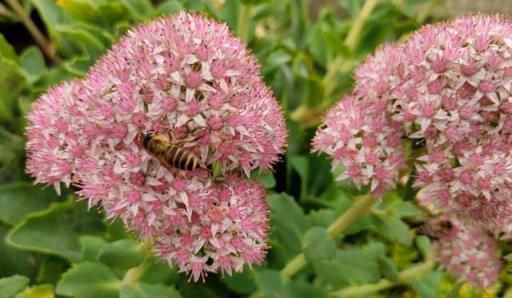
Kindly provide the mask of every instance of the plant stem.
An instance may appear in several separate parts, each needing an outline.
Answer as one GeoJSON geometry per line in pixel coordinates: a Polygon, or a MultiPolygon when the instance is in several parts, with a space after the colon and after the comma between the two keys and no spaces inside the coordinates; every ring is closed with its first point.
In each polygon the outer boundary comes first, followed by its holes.
{"type": "Polygon", "coordinates": [[[151,239],[147,239],[139,245],[141,250],[145,255],[145,260],[139,265],[135,267],[128,269],[125,274],[123,278],[122,283],[124,285],[136,283],[150,266],[151,266],[154,261],[153,254],[151,253],[152,241],[151,239]]]}
{"type": "Polygon", "coordinates": [[[22,22],[34,39],[35,41],[44,53],[52,62],[56,64],[61,62],[60,56],[58,57],[52,44],[46,38],[43,33],[39,30],[30,17],[23,8],[17,0],[6,0],[7,3],[16,14],[22,22]]]}
{"type": "Polygon", "coordinates": [[[18,18],[18,16],[8,9],[4,4],[0,3],[0,16],[2,16],[9,19],[13,20],[17,20],[18,18]]]}
{"type": "MultiPolygon", "coordinates": [[[[375,201],[373,195],[369,194],[360,198],[346,211],[333,223],[328,227],[328,233],[334,238],[343,232],[352,223],[358,218],[369,210],[375,201]]],[[[306,264],[306,260],[304,254],[300,254],[290,261],[281,271],[281,275],[286,278],[290,278],[303,268],[306,264]]]]}
{"type": "Polygon", "coordinates": [[[249,42],[249,33],[251,21],[251,5],[247,4],[241,4],[241,9],[239,17],[238,26],[238,31],[239,37],[243,39],[245,42],[249,42]]]}
{"type": "Polygon", "coordinates": [[[342,233],[348,226],[363,214],[365,214],[371,207],[375,201],[373,195],[369,194],[363,196],[359,199],[344,213],[333,223],[329,226],[328,231],[331,236],[335,237],[342,233]]]}
{"type": "Polygon", "coordinates": [[[341,290],[333,292],[330,296],[335,297],[349,297],[354,296],[363,297],[368,294],[393,287],[410,279],[416,277],[423,275],[427,273],[432,269],[433,265],[433,260],[428,260],[423,263],[413,266],[403,271],[398,274],[398,279],[395,283],[386,279],[383,279],[377,283],[373,284],[366,284],[364,285],[345,288],[341,290]]]}
{"type": "Polygon", "coordinates": [[[306,265],[306,262],[305,257],[303,253],[301,253],[293,259],[287,263],[287,264],[281,271],[281,276],[285,277],[286,278],[290,278],[306,265]]]}
{"type": "Polygon", "coordinates": [[[349,32],[346,37],[344,42],[345,46],[351,50],[355,49],[360,38],[360,34],[366,21],[371,14],[378,3],[379,0],[366,0],[364,4],[356,18],[353,23],[349,32]]]}

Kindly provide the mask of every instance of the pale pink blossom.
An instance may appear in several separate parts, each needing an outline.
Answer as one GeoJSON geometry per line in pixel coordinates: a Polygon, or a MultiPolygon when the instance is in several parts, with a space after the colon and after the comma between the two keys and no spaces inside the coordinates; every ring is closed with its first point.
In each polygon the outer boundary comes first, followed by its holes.
{"type": "Polygon", "coordinates": [[[27,153],[27,171],[36,178],[36,182],[53,185],[59,193],[61,182],[68,186],[73,182],[73,175],[78,161],[87,147],[87,139],[81,132],[82,121],[72,121],[72,119],[79,119],[83,116],[78,107],[81,103],[81,99],[83,87],[80,80],[68,81],[52,88],[42,95],[32,106],[32,112],[28,113],[27,141],[26,145],[27,153]]]}
{"type": "Polygon", "coordinates": [[[481,288],[488,288],[497,281],[501,270],[503,266],[498,253],[498,242],[488,232],[483,229],[476,227],[468,226],[462,223],[452,220],[450,229],[438,234],[439,238],[434,247],[436,260],[439,260],[442,266],[455,275],[465,280],[474,286],[481,288]]]}
{"type": "MultiPolygon", "coordinates": [[[[512,161],[510,139],[512,135],[512,21],[504,17],[479,15],[462,17],[451,21],[423,27],[402,44],[384,45],[355,70],[355,87],[348,104],[341,100],[326,116],[325,124],[321,126],[315,138],[313,149],[331,154],[335,164],[342,163],[346,170],[341,178],[350,177],[356,182],[368,184],[374,193],[381,194],[381,189],[374,187],[376,176],[368,175],[371,162],[384,163],[390,158],[386,155],[390,150],[387,139],[392,139],[394,144],[393,151],[402,159],[410,160],[410,171],[414,167],[415,187],[424,189],[425,195],[420,196],[422,204],[438,206],[440,210],[452,213],[472,224],[490,227],[504,227],[511,223],[512,206],[510,202],[512,169],[512,161]],[[354,123],[360,127],[368,127],[372,121],[380,121],[386,129],[380,131],[376,149],[361,141],[370,133],[367,129],[347,129],[354,123]]],[[[399,177],[398,170],[400,164],[384,167],[390,180],[382,190],[389,190],[399,177]]]]}
{"type": "Polygon", "coordinates": [[[259,66],[255,58],[241,41],[230,33],[227,26],[200,15],[182,13],[169,17],[161,18],[130,30],[90,71],[83,84],[91,93],[88,112],[91,121],[97,126],[110,130],[97,138],[107,140],[112,148],[121,143],[127,145],[134,142],[138,135],[152,130],[170,132],[173,142],[178,143],[197,155],[204,166],[219,163],[223,172],[242,171],[247,175],[256,168],[269,169],[283,151],[286,141],[286,131],[283,113],[274,97],[259,75],[259,66]]]}
{"type": "Polygon", "coordinates": [[[71,104],[62,104],[60,96],[50,92],[51,98],[60,102],[49,104],[44,96],[33,106],[38,109],[29,136],[35,146],[45,141],[38,141],[36,132],[57,129],[53,120],[59,118],[53,114],[63,115],[67,131],[80,135],[72,139],[63,136],[59,146],[54,145],[50,148],[69,168],[50,177],[42,171],[56,166],[53,160],[40,169],[37,165],[31,171],[40,182],[51,183],[62,180],[78,186],[80,197],[89,201],[89,205],[102,206],[109,219],[120,218],[139,239],[153,241],[160,257],[178,266],[180,271],[188,272],[194,280],[201,279],[208,272],[230,273],[241,270],[244,264],[256,264],[262,261],[267,249],[268,217],[262,186],[246,178],[253,169],[269,169],[285,148],[286,134],[283,112],[259,75],[259,67],[255,58],[240,40],[232,35],[227,27],[203,16],[181,13],[170,17],[161,18],[131,30],[91,69],[75,94],[66,89],[65,97],[71,104]],[[150,132],[168,133],[173,143],[199,158],[200,167],[192,171],[186,171],[163,164],[143,148],[140,137],[150,132]],[[76,141],[83,145],[80,157],[70,158],[69,145],[76,141]],[[215,165],[225,174],[221,181],[213,177],[209,167],[215,165]],[[41,122],[39,114],[51,113],[51,121],[41,122]]]}

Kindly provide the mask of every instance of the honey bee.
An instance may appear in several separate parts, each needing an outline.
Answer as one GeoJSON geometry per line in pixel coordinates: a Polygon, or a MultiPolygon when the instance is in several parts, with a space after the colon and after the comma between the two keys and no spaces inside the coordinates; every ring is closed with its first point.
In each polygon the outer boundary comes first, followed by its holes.
{"type": "Polygon", "coordinates": [[[148,132],[147,134],[142,135],[141,140],[142,145],[145,150],[161,162],[164,166],[177,168],[178,169],[191,171],[197,169],[199,166],[199,159],[194,154],[179,146],[173,143],[170,136],[168,134],[152,132],[148,132]]]}
{"type": "Polygon", "coordinates": [[[416,227],[415,230],[417,235],[425,235],[435,240],[439,240],[443,236],[447,235],[452,229],[454,225],[450,221],[445,218],[435,217],[437,218],[432,218],[416,227]]]}

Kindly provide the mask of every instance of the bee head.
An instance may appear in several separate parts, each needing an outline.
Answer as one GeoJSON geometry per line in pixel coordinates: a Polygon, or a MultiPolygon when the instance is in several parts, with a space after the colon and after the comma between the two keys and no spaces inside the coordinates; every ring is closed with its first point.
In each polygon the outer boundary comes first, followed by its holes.
{"type": "Polygon", "coordinates": [[[147,134],[143,134],[142,137],[142,144],[144,148],[147,148],[149,142],[152,138],[153,136],[153,132],[148,132],[147,134]]]}

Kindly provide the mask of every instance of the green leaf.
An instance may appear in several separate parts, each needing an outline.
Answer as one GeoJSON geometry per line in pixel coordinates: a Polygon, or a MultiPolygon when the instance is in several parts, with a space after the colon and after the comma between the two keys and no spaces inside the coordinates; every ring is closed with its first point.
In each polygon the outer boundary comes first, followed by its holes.
{"type": "Polygon", "coordinates": [[[389,258],[385,256],[382,256],[379,260],[379,266],[383,276],[387,279],[393,281],[397,281],[398,279],[398,271],[396,266],[394,262],[389,258]]]}
{"type": "Polygon", "coordinates": [[[263,67],[262,71],[263,73],[267,73],[275,69],[283,66],[288,63],[292,61],[292,57],[289,53],[282,49],[278,49],[270,53],[270,54],[266,59],[264,64],[263,62],[263,67]]]}
{"type": "Polygon", "coordinates": [[[113,221],[109,220],[105,220],[105,223],[107,227],[107,231],[106,238],[110,241],[114,241],[131,237],[129,231],[128,233],[121,219],[117,219],[113,221]]]}
{"type": "Polygon", "coordinates": [[[416,245],[421,254],[424,259],[428,259],[431,257],[432,251],[432,245],[430,239],[426,236],[422,236],[416,237],[416,245]]]}
{"type": "Polygon", "coordinates": [[[240,2],[246,5],[256,5],[268,2],[271,0],[240,0],[240,2]]]}
{"type": "Polygon", "coordinates": [[[422,277],[413,279],[407,281],[407,284],[412,287],[419,297],[426,298],[435,298],[439,297],[437,291],[438,286],[441,278],[441,272],[432,272],[422,277]]]}
{"type": "Polygon", "coordinates": [[[63,274],[62,278],[58,284],[56,294],[71,296],[78,298],[118,298],[122,284],[118,277],[105,265],[100,263],[84,262],[85,263],[75,264],[70,270],[63,274]]]}
{"type": "Polygon", "coordinates": [[[286,290],[284,283],[283,278],[279,271],[267,269],[262,271],[257,275],[256,280],[256,284],[258,285],[258,289],[263,293],[264,297],[269,298],[292,298],[286,290]]]}
{"type": "Polygon", "coordinates": [[[80,259],[79,232],[88,233],[96,233],[104,228],[94,212],[87,213],[86,203],[82,202],[75,204],[69,200],[67,202],[54,204],[47,209],[31,213],[10,232],[7,238],[8,243],[20,248],[62,257],[70,261],[76,261],[80,259]]]}
{"type": "Polygon", "coordinates": [[[25,75],[27,79],[28,83],[32,83],[39,79],[47,70],[43,54],[38,48],[34,46],[30,46],[24,50],[21,54],[19,59],[21,67],[23,68],[25,75]]]}
{"type": "Polygon", "coordinates": [[[163,262],[155,257],[150,260],[146,260],[147,264],[149,264],[141,275],[140,280],[147,283],[174,283],[177,281],[178,277],[177,269],[171,267],[169,263],[163,262]]]}
{"type": "Polygon", "coordinates": [[[385,237],[391,241],[397,241],[402,244],[408,246],[412,245],[412,234],[410,230],[408,225],[398,218],[386,215],[379,215],[375,216],[371,216],[370,219],[376,231],[380,233],[385,237]]]}
{"type": "Polygon", "coordinates": [[[233,32],[237,32],[239,30],[238,25],[240,18],[239,14],[240,14],[241,7],[240,2],[239,0],[226,0],[224,4],[223,10],[222,13],[222,20],[223,20],[227,23],[229,27],[233,32]]]}
{"type": "Polygon", "coordinates": [[[14,274],[18,274],[28,276],[32,276],[37,269],[38,264],[36,256],[33,254],[25,252],[8,245],[5,241],[5,237],[8,232],[8,227],[0,224],[0,276],[9,276],[14,274]]]}
{"type": "Polygon", "coordinates": [[[14,49],[7,41],[3,35],[1,33],[0,36],[0,56],[1,56],[6,59],[16,62],[18,61],[18,58],[14,49]]]}
{"type": "Polygon", "coordinates": [[[57,194],[50,188],[43,189],[42,186],[35,186],[30,183],[21,182],[19,183],[5,184],[0,186],[0,221],[13,225],[18,223],[26,216],[30,213],[47,208],[51,202],[56,200],[57,194]]]}
{"type": "Polygon", "coordinates": [[[14,275],[14,276],[3,278],[0,279],[0,294],[2,294],[1,298],[9,298],[13,297],[18,293],[28,286],[29,280],[27,277],[18,275],[14,275]]]}
{"type": "Polygon", "coordinates": [[[95,236],[81,236],[79,240],[81,249],[82,261],[98,261],[98,256],[103,247],[109,243],[103,238],[95,236]]]}
{"type": "Polygon", "coordinates": [[[68,263],[64,260],[60,258],[51,256],[47,256],[41,264],[38,271],[37,276],[37,283],[49,283],[56,284],[62,275],[69,267],[68,263]]]}
{"type": "Polygon", "coordinates": [[[146,20],[150,18],[154,15],[155,12],[153,7],[150,1],[146,0],[120,0],[121,2],[128,10],[137,20],[146,20]]]}
{"type": "Polygon", "coordinates": [[[173,287],[162,284],[151,284],[140,282],[136,284],[131,284],[124,287],[121,291],[120,298],[182,298],[181,294],[173,287]]]}
{"type": "Polygon", "coordinates": [[[287,285],[290,293],[290,297],[297,298],[327,298],[328,296],[326,287],[321,287],[305,281],[299,280],[294,280],[287,285]]]}
{"type": "Polygon", "coordinates": [[[348,11],[351,16],[356,16],[366,0],[339,0],[339,3],[348,11]]]}
{"type": "Polygon", "coordinates": [[[186,9],[184,7],[179,1],[175,0],[168,0],[163,2],[158,6],[157,10],[157,14],[160,15],[170,15],[182,10],[186,9]]]}
{"type": "Polygon", "coordinates": [[[99,261],[109,266],[109,267],[118,269],[123,271],[141,264],[144,259],[144,256],[140,248],[137,243],[132,240],[125,239],[110,243],[101,248],[97,257],[99,261]]]}
{"type": "MultiPolygon", "coordinates": [[[[12,60],[10,56],[4,56],[0,54],[0,69],[2,70],[0,73],[0,123],[9,123],[13,124],[16,120],[16,107],[18,98],[24,91],[26,87],[26,82],[22,70],[16,61],[12,60]]],[[[7,52],[7,55],[10,55],[8,50],[3,49],[3,52],[7,52]]],[[[0,48],[2,47],[0,41],[0,48]]]]}
{"type": "Polygon", "coordinates": [[[400,200],[390,206],[397,217],[402,218],[414,217],[419,215],[422,214],[422,210],[413,203],[411,202],[406,201],[402,201],[400,200]]]}
{"type": "Polygon", "coordinates": [[[306,232],[304,239],[304,251],[305,257],[308,262],[313,262],[317,260],[324,259],[330,259],[334,257],[337,249],[336,244],[333,238],[328,233],[326,228],[320,227],[313,227],[306,232]]]}
{"type": "Polygon", "coordinates": [[[273,194],[267,197],[272,211],[272,224],[273,222],[272,236],[277,237],[277,241],[290,253],[294,254],[300,252],[302,248],[302,236],[307,228],[307,224],[305,216],[302,209],[297,204],[294,199],[286,194],[273,194]]]}
{"type": "Polygon", "coordinates": [[[292,166],[298,173],[301,179],[301,197],[305,197],[308,193],[309,173],[309,161],[307,157],[305,156],[294,156],[290,158],[290,162],[292,166]]]}
{"type": "Polygon", "coordinates": [[[92,60],[93,60],[101,56],[106,50],[106,46],[100,39],[101,36],[89,31],[84,25],[78,24],[60,24],[53,27],[60,40],[59,45],[61,45],[64,52],[69,56],[82,54],[88,56],[92,60]]]}
{"type": "Polygon", "coordinates": [[[334,259],[330,260],[319,260],[313,263],[312,265],[320,280],[336,287],[345,286],[351,284],[374,283],[380,280],[379,260],[384,253],[383,246],[373,243],[362,248],[352,249],[346,249],[342,251],[338,250],[334,259]]]}
{"type": "Polygon", "coordinates": [[[246,268],[242,273],[236,273],[231,276],[227,276],[222,279],[229,289],[240,295],[246,295],[251,293],[257,289],[255,282],[252,275],[253,271],[246,268]]]}
{"type": "Polygon", "coordinates": [[[270,189],[274,187],[275,187],[276,183],[273,172],[269,171],[263,171],[263,172],[256,176],[256,178],[266,189],[270,189]]]}
{"type": "Polygon", "coordinates": [[[334,219],[334,211],[330,209],[320,209],[318,210],[313,210],[309,212],[307,216],[308,224],[310,226],[320,226],[325,228],[329,227],[332,222],[334,219]]]}
{"type": "Polygon", "coordinates": [[[27,289],[23,292],[18,294],[15,298],[54,298],[54,289],[53,285],[49,284],[45,284],[43,285],[39,285],[31,287],[27,289]]]}
{"type": "Polygon", "coordinates": [[[461,288],[464,284],[464,282],[463,281],[459,281],[450,292],[446,298],[457,298],[459,297],[459,293],[461,288]]]}

